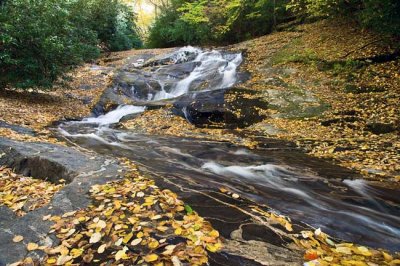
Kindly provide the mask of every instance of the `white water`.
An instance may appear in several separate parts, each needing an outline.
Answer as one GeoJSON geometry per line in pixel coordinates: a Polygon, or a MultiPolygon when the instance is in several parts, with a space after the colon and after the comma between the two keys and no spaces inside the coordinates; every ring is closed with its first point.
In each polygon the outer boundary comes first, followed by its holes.
{"type": "Polygon", "coordinates": [[[170,92],[166,92],[164,89],[154,96],[153,100],[160,100],[178,97],[189,92],[190,87],[193,82],[209,74],[211,74],[217,70],[222,79],[220,83],[211,89],[218,89],[231,87],[236,83],[237,77],[237,67],[242,63],[243,59],[241,53],[236,54],[231,58],[225,58],[221,52],[215,50],[209,51],[203,51],[189,46],[183,48],[178,51],[178,58],[182,60],[182,57],[186,55],[186,51],[198,54],[194,61],[200,63],[190,74],[190,75],[180,81],[172,88],[170,92]]]}
{"type": "Polygon", "coordinates": [[[345,179],[347,180],[343,180],[343,183],[347,185],[347,186],[351,188],[356,192],[362,196],[367,199],[376,206],[379,210],[384,211],[378,202],[372,197],[370,195],[368,190],[369,190],[367,182],[364,180],[359,179],[353,180],[345,179]]]}
{"type": "MultiPolygon", "coordinates": [[[[194,61],[200,63],[188,76],[177,83],[175,85],[169,93],[164,90],[164,84],[160,83],[162,90],[153,96],[152,94],[148,94],[148,101],[175,98],[189,92],[190,87],[193,82],[207,75],[217,71],[221,80],[219,84],[212,88],[213,89],[227,88],[234,85],[237,79],[237,68],[241,63],[243,59],[240,53],[229,56],[225,56],[220,52],[215,50],[209,51],[203,51],[200,49],[189,46],[180,49],[171,56],[173,62],[186,62],[190,60],[189,56],[194,54],[197,55],[194,61]]],[[[145,111],[145,107],[128,105],[123,105],[108,113],[97,117],[84,118],[81,123],[89,123],[98,124],[100,127],[105,126],[119,122],[124,116],[132,114],[140,113],[145,111]]],[[[133,85],[131,89],[134,95],[135,88],[133,85]]]]}
{"type": "Polygon", "coordinates": [[[202,51],[201,49],[190,46],[186,46],[181,48],[174,54],[172,58],[174,63],[183,62],[188,61],[188,55],[191,54],[198,54],[202,53],[202,51]]]}
{"type": "Polygon", "coordinates": [[[92,117],[83,119],[82,122],[85,123],[90,123],[99,124],[100,126],[112,124],[117,123],[125,116],[132,114],[135,114],[144,112],[146,108],[145,107],[128,105],[122,105],[124,106],[119,106],[118,108],[103,115],[96,117],[92,117]]]}
{"type": "Polygon", "coordinates": [[[228,63],[228,65],[220,70],[223,74],[223,78],[222,82],[219,87],[222,88],[226,88],[230,87],[234,85],[236,81],[236,71],[238,66],[242,63],[243,59],[242,54],[237,54],[233,60],[228,63]]]}
{"type": "MultiPolygon", "coordinates": [[[[224,166],[214,162],[207,162],[201,168],[206,169],[219,175],[232,176],[249,179],[263,183],[267,184],[270,187],[293,194],[297,195],[301,197],[307,201],[311,201],[312,198],[305,192],[299,189],[291,188],[288,183],[290,183],[285,178],[293,179],[294,174],[292,174],[286,167],[270,164],[261,165],[255,166],[240,166],[236,165],[232,166],[224,166]]],[[[309,202],[313,204],[313,202],[309,202]]]]}
{"type": "Polygon", "coordinates": [[[241,180],[248,179],[244,182],[254,183],[255,182],[262,186],[268,187],[274,190],[281,191],[283,195],[291,194],[307,203],[322,212],[334,212],[361,221],[374,226],[376,230],[394,235],[400,237],[400,229],[375,220],[378,217],[385,217],[394,221],[400,221],[400,218],[389,214],[368,192],[368,186],[365,180],[343,180],[343,183],[367,199],[376,206],[377,211],[366,207],[351,205],[345,202],[338,202],[332,201],[336,204],[342,204],[343,207],[350,206],[355,210],[357,208],[360,213],[343,210],[336,210],[330,203],[330,198],[318,194],[304,186],[300,185],[301,183],[296,181],[318,179],[316,176],[296,173],[292,171],[289,167],[271,164],[257,165],[249,165],[245,166],[237,165],[225,166],[212,161],[202,165],[202,169],[205,169],[215,174],[224,176],[229,178],[241,180]],[[369,213],[372,218],[368,217],[365,213],[369,213]]]}

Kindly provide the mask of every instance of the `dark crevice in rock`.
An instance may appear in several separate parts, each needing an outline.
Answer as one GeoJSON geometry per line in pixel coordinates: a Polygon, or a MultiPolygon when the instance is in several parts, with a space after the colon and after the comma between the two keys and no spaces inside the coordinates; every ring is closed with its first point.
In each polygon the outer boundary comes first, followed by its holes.
{"type": "Polygon", "coordinates": [[[231,254],[227,252],[220,252],[218,253],[214,253],[210,254],[209,259],[210,259],[209,264],[212,266],[219,266],[234,265],[249,266],[253,266],[264,265],[252,260],[243,257],[231,254]]]}
{"type": "Polygon", "coordinates": [[[267,227],[255,224],[248,224],[242,226],[242,236],[244,240],[253,240],[266,242],[272,244],[276,246],[284,246],[293,241],[289,238],[284,236],[281,236],[276,233],[267,227]]]}
{"type": "Polygon", "coordinates": [[[61,178],[62,179],[69,183],[72,182],[73,178],[67,171],[64,166],[51,161],[44,159],[39,158],[41,157],[33,157],[29,158],[25,158],[18,160],[16,160],[8,166],[12,168],[18,173],[20,173],[25,176],[31,176],[29,177],[44,179],[53,183],[60,183],[61,178]]]}

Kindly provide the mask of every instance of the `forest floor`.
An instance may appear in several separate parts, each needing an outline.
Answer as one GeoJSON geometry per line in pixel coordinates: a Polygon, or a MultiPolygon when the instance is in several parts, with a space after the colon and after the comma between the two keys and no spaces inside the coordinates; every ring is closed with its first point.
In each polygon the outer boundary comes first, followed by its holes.
{"type": "MultiPolygon", "coordinates": [[[[288,31],[279,32],[233,46],[237,49],[244,49],[248,52],[244,68],[252,74],[251,79],[241,86],[264,92],[268,88],[290,90],[298,94],[312,93],[328,107],[321,115],[314,116],[313,113],[304,113],[304,106],[294,106],[287,116],[277,114],[280,110],[269,110],[268,118],[251,129],[263,131],[265,124],[273,124],[277,129],[272,136],[283,139],[293,141],[311,155],[318,157],[333,159],[341,165],[358,171],[367,178],[400,181],[400,175],[400,107],[400,57],[384,62],[379,62],[385,55],[393,53],[398,46],[398,41],[384,38],[368,31],[362,30],[346,21],[320,21],[320,22],[298,26],[288,31]],[[277,77],[285,86],[268,82],[272,77],[277,77]]],[[[296,105],[296,99],[289,104],[296,105]]]]}

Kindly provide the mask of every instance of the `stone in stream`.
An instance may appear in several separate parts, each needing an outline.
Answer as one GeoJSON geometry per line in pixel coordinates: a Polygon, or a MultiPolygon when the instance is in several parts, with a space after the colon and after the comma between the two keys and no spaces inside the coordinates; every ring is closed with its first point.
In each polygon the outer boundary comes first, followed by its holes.
{"type": "MultiPolygon", "coordinates": [[[[169,91],[181,79],[190,74],[190,73],[198,63],[192,62],[183,64],[171,65],[163,68],[156,72],[149,72],[140,70],[122,71],[116,76],[113,86],[105,90],[99,101],[95,106],[93,111],[97,115],[103,114],[113,109],[122,104],[139,105],[155,105],[147,102],[163,89],[169,91]]],[[[156,106],[163,106],[167,103],[163,104],[156,104],[156,106]]]]}
{"type": "Polygon", "coordinates": [[[173,112],[185,118],[191,123],[197,126],[204,127],[243,128],[263,120],[265,117],[260,113],[259,109],[266,109],[268,104],[258,97],[252,97],[253,92],[248,90],[233,88],[231,89],[224,89],[195,93],[180,97],[173,105],[173,112]]]}
{"type": "Polygon", "coordinates": [[[156,66],[165,65],[177,64],[186,62],[194,60],[197,56],[200,51],[201,50],[192,47],[188,47],[188,49],[182,51],[180,49],[168,54],[166,54],[160,55],[146,61],[143,65],[143,67],[152,67],[156,66]]]}

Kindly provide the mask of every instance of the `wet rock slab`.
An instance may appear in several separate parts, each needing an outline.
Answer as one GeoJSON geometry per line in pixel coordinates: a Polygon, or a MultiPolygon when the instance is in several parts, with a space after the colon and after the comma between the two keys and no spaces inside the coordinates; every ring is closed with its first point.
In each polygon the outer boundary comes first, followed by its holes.
{"type": "Polygon", "coordinates": [[[176,114],[185,118],[191,123],[200,127],[207,127],[240,128],[246,127],[263,120],[265,117],[260,112],[261,109],[266,109],[269,104],[259,97],[247,97],[253,93],[245,89],[232,88],[228,89],[224,89],[200,92],[186,95],[179,98],[173,103],[173,112],[176,114]]]}
{"type": "MultiPolygon", "coordinates": [[[[278,265],[303,265],[302,251],[293,249],[293,240],[289,238],[279,225],[270,224],[266,218],[252,211],[256,203],[243,198],[239,199],[235,199],[228,195],[207,189],[201,189],[191,182],[192,181],[177,178],[172,175],[158,176],[151,171],[151,174],[159,186],[170,189],[175,192],[188,204],[203,217],[212,224],[215,229],[219,231],[223,239],[224,246],[221,252],[209,254],[209,264],[212,265],[278,265]]],[[[294,227],[305,229],[305,225],[299,224],[294,227]]],[[[265,206],[258,206],[267,211],[271,210],[265,206]]],[[[147,168],[141,168],[142,171],[147,172],[147,168]]]]}
{"type": "MultiPolygon", "coordinates": [[[[180,94],[174,90],[178,90],[182,86],[181,81],[187,82],[185,86],[191,97],[198,91],[200,97],[205,96],[209,100],[214,96],[218,97],[218,93],[209,95],[203,91],[211,91],[232,86],[232,84],[225,86],[227,83],[226,78],[240,82],[244,80],[249,76],[244,73],[237,73],[233,76],[225,77],[221,73],[221,69],[230,68],[231,62],[237,60],[238,54],[226,51],[211,51],[205,52],[195,48],[188,48],[188,50],[178,50],[171,53],[148,59],[147,57],[142,59],[145,62],[141,65],[132,66],[132,63],[128,63],[119,71],[114,80],[113,85],[104,92],[99,101],[94,108],[94,113],[97,115],[103,114],[115,108],[119,105],[124,104],[146,106],[150,108],[158,108],[176,102],[173,98],[180,98],[180,94]],[[207,59],[199,61],[195,60],[200,53],[207,59]],[[189,76],[194,73],[196,74],[191,79],[189,76]],[[218,58],[212,61],[213,56],[218,58]],[[191,80],[184,80],[188,77],[191,80]],[[201,69],[197,68],[201,65],[201,69]]],[[[188,99],[184,97],[179,101],[187,101],[188,99]]],[[[205,105],[210,103],[202,102],[205,105]]]]}

